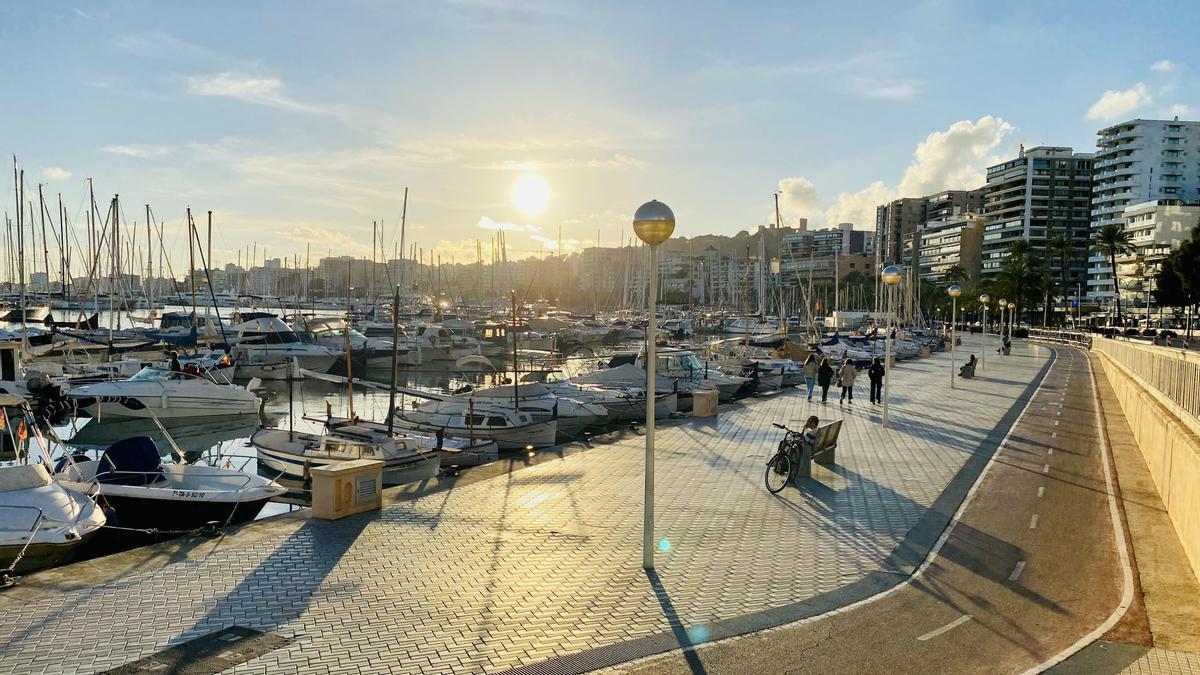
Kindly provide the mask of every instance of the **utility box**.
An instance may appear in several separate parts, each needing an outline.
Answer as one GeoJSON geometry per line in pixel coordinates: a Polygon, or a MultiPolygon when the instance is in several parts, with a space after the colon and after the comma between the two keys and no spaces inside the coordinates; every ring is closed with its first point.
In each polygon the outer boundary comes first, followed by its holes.
{"type": "Polygon", "coordinates": [[[719,392],[715,390],[700,389],[693,392],[693,406],[692,413],[693,417],[712,417],[717,415],[719,396],[719,392]]]}
{"type": "Polygon", "coordinates": [[[381,508],[383,462],[375,460],[351,460],[327,466],[311,468],[309,472],[312,480],[312,514],[314,518],[334,520],[354,514],[381,508]]]}

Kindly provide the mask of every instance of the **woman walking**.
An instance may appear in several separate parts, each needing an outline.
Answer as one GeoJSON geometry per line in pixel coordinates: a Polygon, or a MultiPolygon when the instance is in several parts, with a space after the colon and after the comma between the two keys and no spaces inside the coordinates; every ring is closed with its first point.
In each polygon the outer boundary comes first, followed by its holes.
{"type": "Polygon", "coordinates": [[[816,383],[818,365],[814,354],[810,352],[805,361],[802,369],[807,389],[808,400],[811,401],[816,383]]]}
{"type": "Polygon", "coordinates": [[[822,391],[822,404],[827,402],[828,391],[831,385],[835,371],[830,364],[828,358],[823,358],[817,372],[817,381],[822,391]]]}
{"type": "Polygon", "coordinates": [[[883,379],[885,375],[885,370],[880,358],[875,356],[868,370],[868,374],[870,385],[870,402],[873,404],[878,404],[882,402],[882,393],[883,379]]]}
{"type": "Polygon", "coordinates": [[[857,372],[852,360],[847,357],[839,372],[839,376],[841,387],[841,394],[840,403],[848,400],[852,405],[853,399],[853,388],[854,382],[857,372]]]}

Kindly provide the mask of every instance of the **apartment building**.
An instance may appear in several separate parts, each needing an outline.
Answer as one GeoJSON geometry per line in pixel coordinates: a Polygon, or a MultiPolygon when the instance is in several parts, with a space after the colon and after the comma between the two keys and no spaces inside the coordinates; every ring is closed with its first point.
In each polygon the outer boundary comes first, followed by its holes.
{"type": "MultiPolygon", "coordinates": [[[[1181,202],[1197,202],[1200,198],[1200,122],[1137,119],[1113,125],[1099,131],[1095,159],[1095,185],[1090,215],[1093,232],[1110,223],[1125,223],[1125,209],[1131,206],[1163,200],[1177,200],[1181,202]]],[[[1088,260],[1088,295],[1091,300],[1107,304],[1113,297],[1114,289],[1111,266],[1101,255],[1092,255],[1088,260]]]]}
{"type": "MultiPolygon", "coordinates": [[[[1094,157],[1091,153],[1075,153],[1071,147],[1040,146],[1026,150],[1022,148],[1017,158],[989,167],[984,192],[985,226],[982,247],[980,276],[984,279],[994,279],[1000,272],[1011,243],[1021,239],[1028,241],[1035,251],[1044,251],[1048,241],[1063,233],[1079,243],[1080,254],[1067,271],[1067,280],[1083,279],[1086,266],[1083,259],[1089,229],[1094,157]]],[[[1058,263],[1057,259],[1047,261],[1057,275],[1058,263]]]]}
{"type": "Polygon", "coordinates": [[[976,282],[980,279],[982,247],[986,216],[973,212],[951,214],[925,223],[917,235],[918,263],[918,274],[922,280],[939,284],[946,281],[946,271],[958,265],[966,272],[968,284],[976,282]]]}
{"type": "Polygon", "coordinates": [[[1154,306],[1153,297],[1149,294],[1153,287],[1153,279],[1157,274],[1164,259],[1187,238],[1200,220],[1200,203],[1187,204],[1180,200],[1164,199],[1125,206],[1121,217],[1136,249],[1134,253],[1117,259],[1117,271],[1120,279],[1119,288],[1122,302],[1126,308],[1154,306]]]}

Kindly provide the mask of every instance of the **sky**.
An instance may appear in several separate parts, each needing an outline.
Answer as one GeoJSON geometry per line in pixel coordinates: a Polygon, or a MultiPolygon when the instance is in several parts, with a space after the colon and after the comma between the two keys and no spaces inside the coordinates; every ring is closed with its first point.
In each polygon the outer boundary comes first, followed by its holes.
{"type": "MultiPolygon", "coordinates": [[[[0,10],[0,51],[7,65],[0,109],[0,149],[18,158],[31,193],[61,194],[72,223],[83,223],[89,176],[102,207],[118,192],[127,223],[144,222],[145,203],[167,230],[165,244],[179,264],[186,209],[214,212],[214,263],[223,264],[251,251],[262,257],[371,255],[372,221],[379,221],[389,254],[397,248],[404,192],[408,188],[406,242],[458,262],[474,262],[479,239],[485,255],[496,230],[504,230],[511,258],[596,245],[613,246],[631,236],[630,216],[641,202],[658,198],[675,210],[678,235],[732,234],[772,222],[774,193],[779,190],[785,226],[807,217],[811,228],[844,221],[871,230],[876,205],[892,198],[982,185],[985,166],[1015,156],[1019,145],[1061,145],[1091,152],[1098,128],[1132,117],[1200,119],[1200,5],[1183,2],[666,2],[479,0],[380,2],[6,3],[0,10]]],[[[14,207],[11,177],[2,204],[11,216],[14,207]]]]}

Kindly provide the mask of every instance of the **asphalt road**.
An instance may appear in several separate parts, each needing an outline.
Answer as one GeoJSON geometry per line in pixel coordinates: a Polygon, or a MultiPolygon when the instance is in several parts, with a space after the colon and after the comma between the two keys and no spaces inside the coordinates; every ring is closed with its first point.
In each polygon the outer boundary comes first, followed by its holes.
{"type": "MultiPolygon", "coordinates": [[[[1087,355],[1072,348],[1057,347],[1057,359],[967,501],[933,559],[910,580],[885,593],[839,611],[780,628],[618,667],[617,671],[635,673],[908,673],[1022,672],[1040,667],[1071,646],[1092,639],[1123,601],[1125,574],[1115,535],[1105,467],[1108,460],[1099,425],[1092,366],[1087,355]]],[[[1003,377],[1002,359],[990,360],[985,377],[1003,377]]]]}

